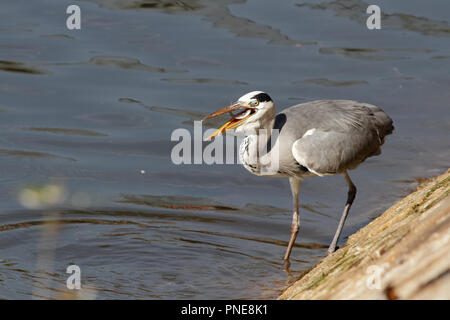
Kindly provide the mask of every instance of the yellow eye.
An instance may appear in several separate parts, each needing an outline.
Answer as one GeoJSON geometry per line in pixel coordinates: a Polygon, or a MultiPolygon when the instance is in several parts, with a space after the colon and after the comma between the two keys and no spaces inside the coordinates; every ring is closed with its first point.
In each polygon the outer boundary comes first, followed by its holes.
{"type": "Polygon", "coordinates": [[[253,104],[251,105],[255,106],[258,106],[259,105],[259,101],[255,101],[251,103],[253,104]]]}

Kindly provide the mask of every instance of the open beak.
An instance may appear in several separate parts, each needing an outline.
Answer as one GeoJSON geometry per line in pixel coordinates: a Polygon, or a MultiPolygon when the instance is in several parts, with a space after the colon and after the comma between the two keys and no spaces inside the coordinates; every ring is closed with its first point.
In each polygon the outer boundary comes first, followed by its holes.
{"type": "Polygon", "coordinates": [[[219,135],[225,131],[238,127],[240,125],[252,115],[256,112],[256,108],[252,107],[247,103],[239,102],[232,104],[221,109],[207,116],[203,120],[210,119],[226,113],[230,113],[232,119],[227,122],[223,125],[215,132],[209,137],[205,141],[211,140],[215,136],[219,135]],[[236,114],[233,114],[232,111],[243,110],[236,114]]]}

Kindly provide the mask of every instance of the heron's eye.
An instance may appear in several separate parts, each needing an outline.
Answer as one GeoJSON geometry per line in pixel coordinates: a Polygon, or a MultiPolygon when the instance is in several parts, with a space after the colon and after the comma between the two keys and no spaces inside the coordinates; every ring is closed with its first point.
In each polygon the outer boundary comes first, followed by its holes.
{"type": "Polygon", "coordinates": [[[259,105],[259,101],[253,101],[251,104],[251,105],[256,107],[257,106],[259,105]]]}

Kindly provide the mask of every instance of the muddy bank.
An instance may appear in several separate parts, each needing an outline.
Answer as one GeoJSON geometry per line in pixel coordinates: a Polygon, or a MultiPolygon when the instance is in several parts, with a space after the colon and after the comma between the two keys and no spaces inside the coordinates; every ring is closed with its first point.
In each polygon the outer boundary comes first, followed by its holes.
{"type": "Polygon", "coordinates": [[[350,237],[344,246],[320,262],[291,286],[283,292],[279,299],[450,299],[450,169],[445,174],[422,183],[417,190],[394,205],[379,217],[350,237]]]}

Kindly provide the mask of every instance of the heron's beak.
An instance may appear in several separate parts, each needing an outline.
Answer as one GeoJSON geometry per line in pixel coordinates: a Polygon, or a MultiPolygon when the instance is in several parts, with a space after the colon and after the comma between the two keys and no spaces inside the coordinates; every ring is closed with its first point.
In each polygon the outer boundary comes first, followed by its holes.
{"type": "Polygon", "coordinates": [[[205,117],[203,120],[205,120],[216,117],[223,114],[228,113],[232,116],[232,119],[227,122],[223,125],[215,132],[209,137],[205,141],[211,140],[214,137],[222,133],[227,130],[235,128],[242,124],[246,120],[255,112],[256,108],[255,108],[244,102],[237,102],[221,109],[205,117]],[[242,110],[240,109],[245,109],[235,115],[231,112],[238,110],[242,110]]]}

